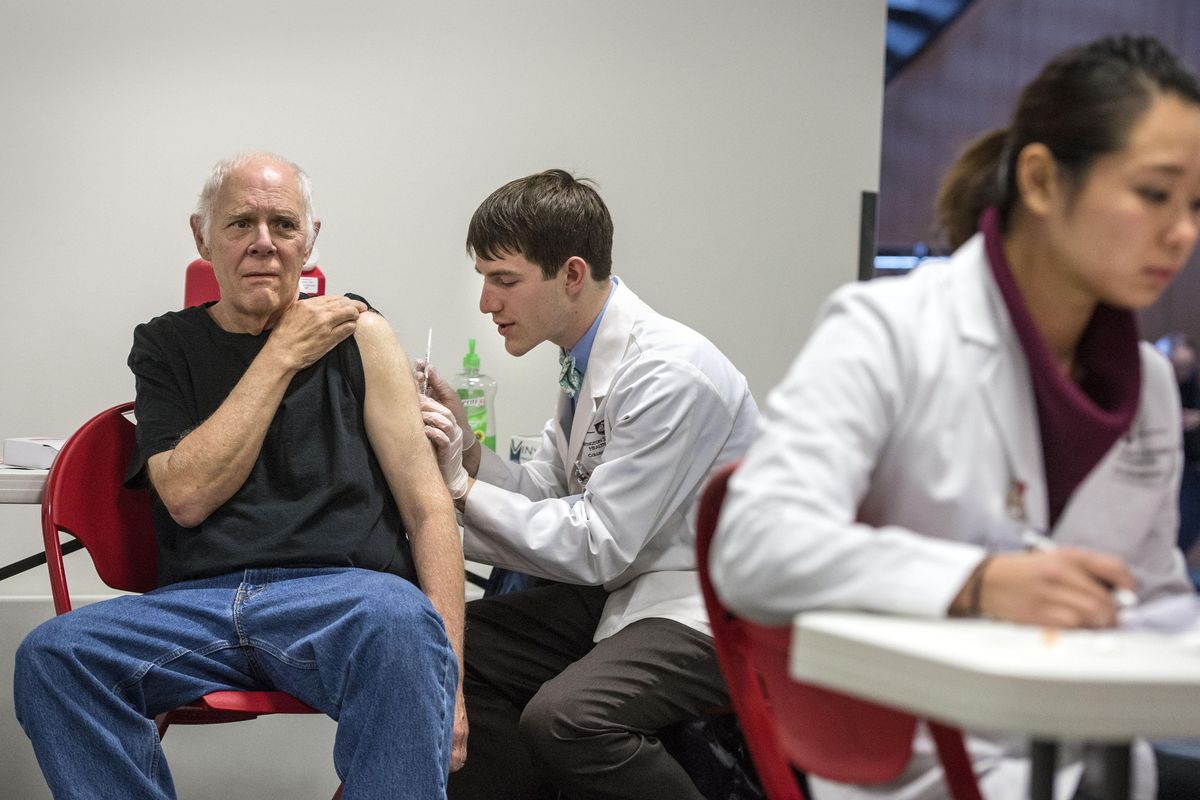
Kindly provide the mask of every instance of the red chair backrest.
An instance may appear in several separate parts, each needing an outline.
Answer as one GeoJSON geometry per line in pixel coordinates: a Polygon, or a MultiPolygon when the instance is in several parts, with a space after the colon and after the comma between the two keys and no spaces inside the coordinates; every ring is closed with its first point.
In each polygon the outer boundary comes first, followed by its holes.
{"type": "Polygon", "coordinates": [[[125,591],[144,592],[157,587],[157,552],[151,517],[149,493],[144,490],[130,490],[123,486],[124,475],[134,448],[135,426],[125,415],[133,410],[133,403],[124,403],[100,413],[86,423],[67,440],[54,462],[48,476],[42,503],[42,525],[52,589],[58,614],[70,610],[70,604],[59,546],[59,531],[65,531],[80,541],[89,552],[99,577],[110,587],[125,591]]]}
{"type": "Polygon", "coordinates": [[[205,259],[197,258],[188,265],[185,276],[185,286],[184,309],[220,299],[220,289],[211,263],[205,259]]]}
{"type": "Polygon", "coordinates": [[[897,777],[909,761],[916,720],[912,715],[794,681],[788,673],[788,652],[791,641],[791,627],[766,627],[739,618],[723,606],[711,583],[708,564],[710,548],[729,480],[738,464],[731,464],[714,474],[702,495],[697,519],[697,548],[699,577],[713,632],[715,649],[749,748],[764,789],[772,800],[801,800],[803,796],[791,772],[791,767],[831,780],[860,784],[881,784],[897,777]]]}

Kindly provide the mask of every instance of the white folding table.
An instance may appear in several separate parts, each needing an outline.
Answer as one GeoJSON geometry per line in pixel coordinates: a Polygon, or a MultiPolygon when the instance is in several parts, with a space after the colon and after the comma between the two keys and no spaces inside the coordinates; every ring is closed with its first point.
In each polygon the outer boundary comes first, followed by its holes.
{"type": "MultiPolygon", "coordinates": [[[[0,463],[0,503],[9,504],[40,504],[49,470],[44,469],[26,469],[6,466],[0,463]]],[[[45,555],[44,551],[0,567],[0,581],[9,578],[45,563],[45,555]]],[[[64,546],[64,553],[72,552],[82,546],[73,540],[64,546]]]]}
{"type": "Polygon", "coordinates": [[[25,469],[6,466],[0,462],[0,503],[14,503],[37,504],[41,502],[43,489],[48,475],[48,469],[25,469]]]}
{"type": "Polygon", "coordinates": [[[1106,798],[1128,798],[1130,743],[1134,738],[1200,738],[1200,632],[1168,634],[1139,631],[1054,631],[982,620],[918,619],[860,612],[814,611],[796,615],[789,660],[792,678],[962,727],[1026,733],[1032,741],[1033,774],[1030,794],[1036,800],[1051,799],[1057,740],[1078,739],[1105,745],[1106,798]]]}

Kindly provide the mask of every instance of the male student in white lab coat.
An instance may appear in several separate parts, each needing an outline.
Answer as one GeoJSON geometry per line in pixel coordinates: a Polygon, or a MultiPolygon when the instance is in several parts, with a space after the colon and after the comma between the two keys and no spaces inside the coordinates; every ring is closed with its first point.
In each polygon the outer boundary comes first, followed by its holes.
{"type": "Polygon", "coordinates": [[[437,448],[445,477],[463,515],[465,552],[475,560],[550,578],[553,584],[469,603],[464,682],[470,728],[467,765],[449,781],[449,798],[572,798],[646,798],[680,800],[702,797],[678,763],[664,750],[655,733],[669,723],[703,714],[728,702],[697,581],[694,546],[697,497],[713,469],[741,457],[754,435],[758,412],[744,378],[713,344],[689,328],[655,313],[611,273],[612,221],[595,188],[558,169],[512,181],[487,198],[471,219],[467,242],[484,282],[479,309],[494,320],[508,352],[519,357],[546,340],[559,347],[563,363],[556,416],[546,424],[540,448],[531,461],[517,466],[462,438],[466,417],[453,390],[431,369],[430,395],[425,404],[427,432],[437,448]]]}

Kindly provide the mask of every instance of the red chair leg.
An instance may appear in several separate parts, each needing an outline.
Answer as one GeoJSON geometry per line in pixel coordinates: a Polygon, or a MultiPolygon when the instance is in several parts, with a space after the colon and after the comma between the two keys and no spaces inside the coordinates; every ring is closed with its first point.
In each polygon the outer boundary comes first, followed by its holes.
{"type": "Polygon", "coordinates": [[[959,729],[929,721],[928,726],[933,737],[943,768],[950,795],[954,800],[982,800],[971,762],[964,743],[962,734],[959,729]]]}

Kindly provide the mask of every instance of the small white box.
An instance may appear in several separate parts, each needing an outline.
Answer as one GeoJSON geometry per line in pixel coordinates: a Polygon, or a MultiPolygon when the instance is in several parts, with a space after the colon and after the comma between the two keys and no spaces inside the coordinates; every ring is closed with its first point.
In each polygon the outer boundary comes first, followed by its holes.
{"type": "Polygon", "coordinates": [[[3,451],[3,465],[8,466],[41,469],[49,469],[66,440],[60,439],[34,437],[30,438],[10,438],[4,440],[3,451]]]}

